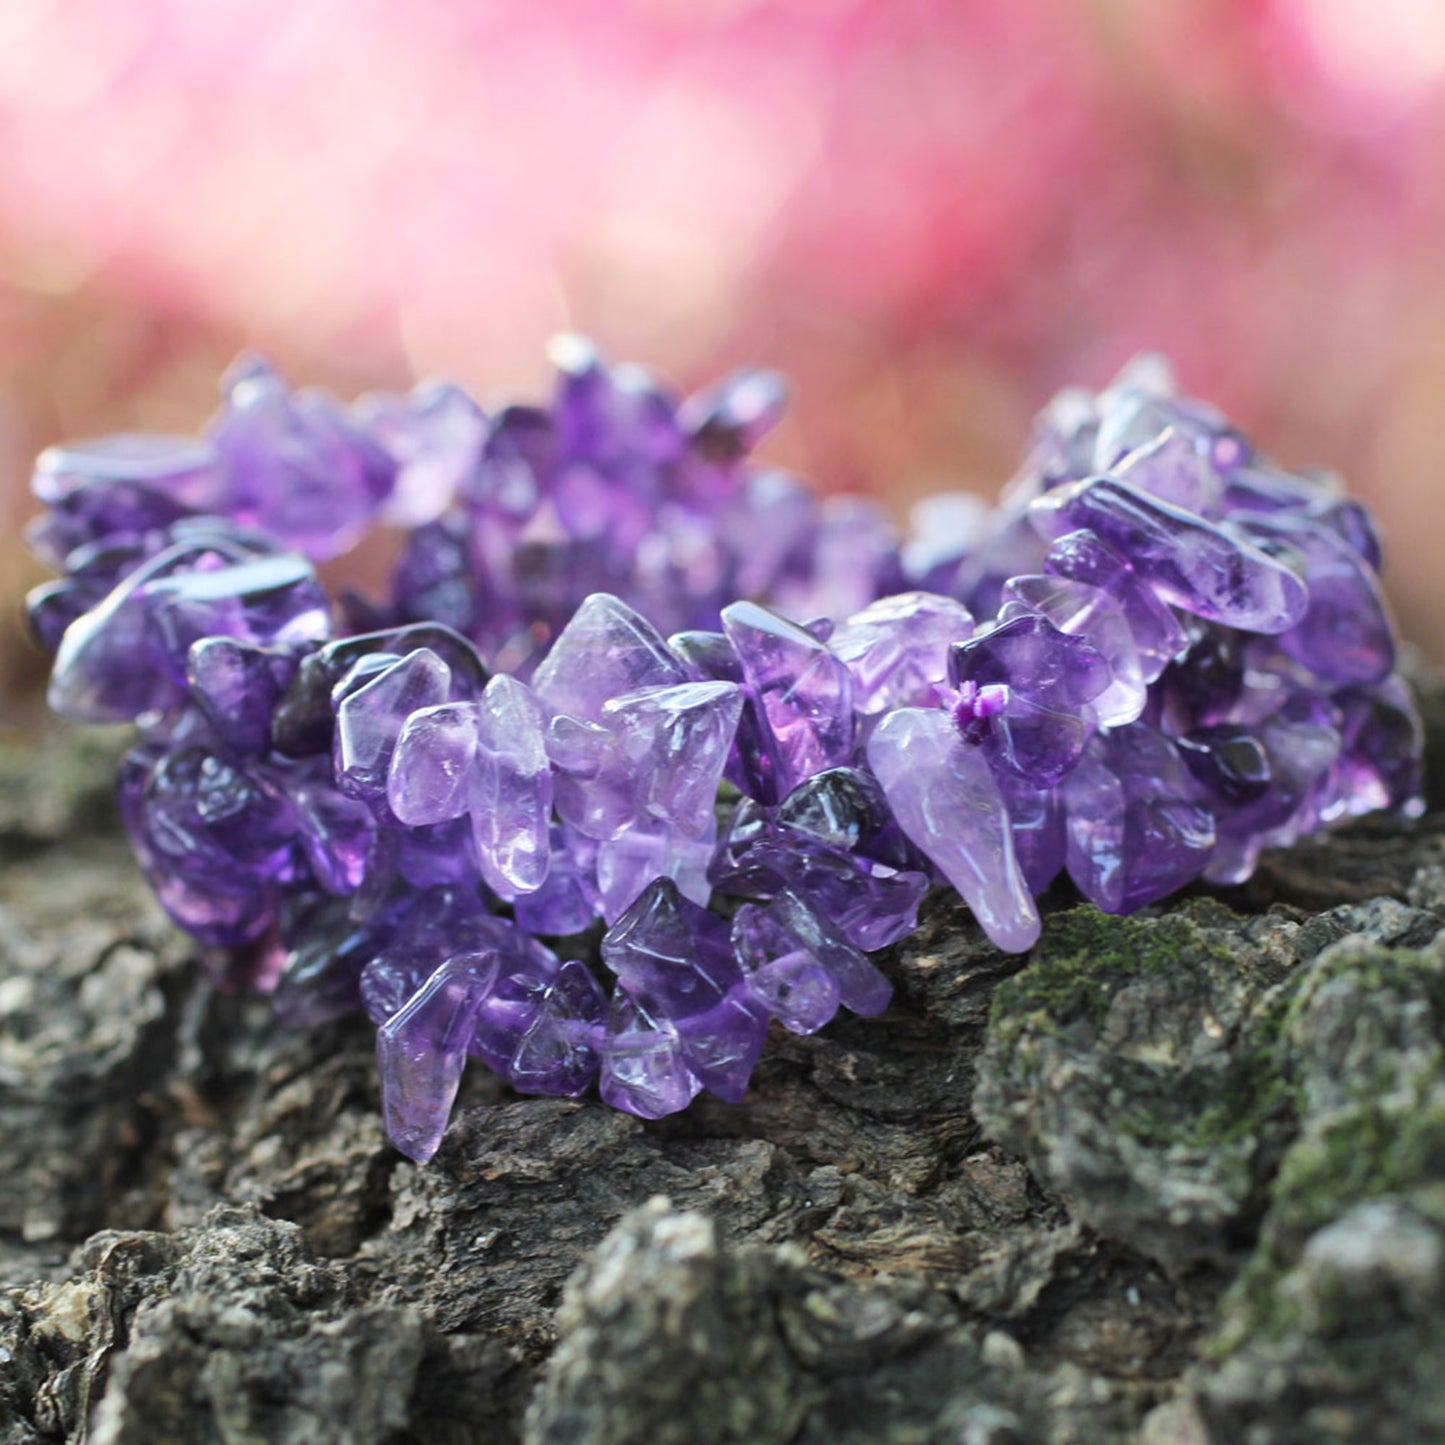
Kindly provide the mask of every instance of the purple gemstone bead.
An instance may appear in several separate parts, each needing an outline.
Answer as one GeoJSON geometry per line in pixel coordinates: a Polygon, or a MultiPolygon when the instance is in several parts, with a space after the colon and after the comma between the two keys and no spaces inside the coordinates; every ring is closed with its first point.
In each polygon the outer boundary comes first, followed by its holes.
{"type": "Polygon", "coordinates": [[[550,862],[550,825],[553,783],[543,738],[545,722],[541,707],[529,688],[504,673],[493,678],[476,707],[477,747],[469,775],[467,801],[483,878],[503,899],[537,890],[545,880],[550,862]]]}
{"type": "Polygon", "coordinates": [[[1096,450],[1101,468],[1112,472],[1120,480],[1158,500],[1205,518],[1215,518],[1221,509],[1222,486],[1205,439],[1191,434],[1163,414],[1164,425],[1157,435],[1110,463],[1103,460],[1104,455],[1123,441],[1111,426],[1112,417],[1101,422],[1096,450]]]}
{"type": "Polygon", "coordinates": [[[550,710],[600,724],[604,705],[609,700],[645,687],[664,687],[687,682],[685,670],[650,623],[615,596],[596,592],[584,600],[534,675],[532,688],[550,710]]]}
{"type": "Polygon", "coordinates": [[[635,780],[636,809],[690,836],[703,837],[715,830],[715,798],[740,717],[743,699],[741,689],[729,682],[690,682],[671,687],[643,689],[608,701],[602,709],[603,722],[616,737],[622,757],[635,780]]]}
{"type": "Polygon", "coordinates": [[[799,939],[770,907],[746,902],[735,913],[732,924],[734,950],[753,994],[788,1031],[804,1035],[816,1032],[832,1020],[841,1002],[838,979],[813,955],[805,940],[799,939]]]}
{"type": "Polygon", "coordinates": [[[947,684],[949,648],[974,633],[973,617],[961,603],[936,594],[914,592],[885,597],[854,614],[831,636],[830,647],[852,673],[854,706],[860,713],[874,714],[899,706],[930,706],[938,703],[947,684]]]}
{"type": "Polygon", "coordinates": [[[440,1145],[462,1075],[478,1014],[497,977],[496,958],[473,953],[457,955],[443,963],[411,998],[377,1030],[377,1055],[385,1126],[389,1138],[402,1153],[421,1164],[431,1160],[440,1145]]]}
{"type": "Polygon", "coordinates": [[[227,404],[210,428],[210,440],[220,458],[229,482],[226,511],[318,561],[348,550],[372,522],[395,485],[396,466],[391,457],[330,398],[319,392],[290,393],[278,375],[262,362],[241,363],[227,378],[227,404]]]}
{"type": "Polygon", "coordinates": [[[1123,913],[1126,872],[1126,827],[1127,799],[1122,782],[1105,764],[1097,749],[1088,748],[1061,788],[1067,820],[1066,841],[1066,866],[1070,877],[1083,895],[1105,912],[1123,913]]]}
{"type": "Polygon", "coordinates": [[[723,627],[742,665],[746,683],[758,706],[765,747],[778,793],[783,796],[807,776],[850,760],[854,735],[851,677],[845,665],[814,635],[754,603],[737,601],[723,610],[723,627]]]}
{"type": "Polygon", "coordinates": [[[903,830],[957,888],[992,941],[1005,951],[1022,952],[1036,943],[1040,926],[1038,913],[1014,855],[1008,816],[995,776],[979,749],[963,742],[947,713],[936,709],[899,709],[885,716],[868,741],[867,758],[903,830]]]}
{"type": "Polygon", "coordinates": [[[72,497],[78,492],[115,485],[142,489],[169,498],[190,511],[214,512],[224,503],[224,484],[214,448],[203,439],[155,434],[118,434],[48,448],[38,457],[32,479],[32,491],[37,499],[53,506],[72,497]]]}
{"type": "Polygon", "coordinates": [[[551,860],[546,879],[540,889],[518,897],[513,903],[514,914],[519,927],[530,933],[558,937],[581,933],[590,926],[601,909],[596,880],[597,843],[559,823],[553,823],[550,834],[551,860]]]}
{"type": "Polygon", "coordinates": [[[523,1035],[506,1073],[513,1086],[523,1093],[572,1096],[586,1092],[598,1074],[600,1052],[605,1038],[609,1001],[589,969],[578,960],[564,962],[543,995],[536,1015],[523,1035]]]}
{"type": "Polygon", "coordinates": [[[658,1119],[687,1107],[704,1085],[685,1061],[680,1037],[674,1026],[655,1020],[621,988],[614,991],[601,1058],[599,1085],[600,1097],[609,1105],[642,1118],[658,1119]]]}
{"type": "Polygon", "coordinates": [[[562,714],[552,717],[545,732],[545,747],[555,771],[554,794],[558,817],[578,832],[593,839],[614,839],[636,819],[639,804],[634,776],[616,735],[607,726],[562,714]]]}
{"type": "Polygon", "coordinates": [[[1043,573],[1012,578],[1003,589],[1004,602],[1013,602],[1044,618],[1062,633],[1086,639],[1110,667],[1111,682],[1091,699],[1101,725],[1118,726],[1137,720],[1148,700],[1139,651],[1124,611],[1104,589],[1043,573]]]}
{"type": "Polygon", "coordinates": [[[1251,876],[1263,847],[1289,845],[1303,832],[1318,825],[1319,819],[1310,806],[1311,798],[1320,787],[1326,786],[1343,753],[1340,733],[1333,727],[1320,721],[1295,721],[1284,715],[1274,715],[1253,729],[1265,753],[1270,773],[1270,787],[1262,796],[1218,818],[1216,844],[1204,875],[1211,883],[1240,884],[1251,876]]]}
{"type": "Polygon", "coordinates": [[[562,964],[553,952],[504,919],[484,918],[475,928],[476,936],[499,958],[497,979],[479,1014],[471,1047],[473,1054],[498,1074],[506,1076],[523,1037],[531,1027],[562,964]]]}
{"type": "Polygon", "coordinates": [[[715,832],[697,838],[668,824],[653,822],[630,827],[614,838],[599,842],[596,860],[596,879],[601,913],[609,923],[617,921],[653,880],[666,879],[674,883],[683,896],[704,907],[711,896],[709,869],[716,843],[715,832]]]}
{"type": "Polygon", "coordinates": [[[1410,817],[1420,817],[1425,809],[1422,788],[1423,729],[1413,694],[1397,675],[1372,688],[1350,689],[1336,696],[1341,715],[1342,752],[1336,766],[1336,785],[1343,814],[1357,815],[1381,808],[1393,808],[1410,817]]]}
{"type": "MultiPolygon", "coordinates": [[[[176,706],[184,697],[184,651],[172,667],[156,634],[146,585],[212,560],[223,560],[207,545],[190,542],[174,544],[153,556],[117,584],[104,600],[71,623],[60,639],[47,696],[51,709],[73,720],[95,722],[131,721],[143,714],[176,706]]],[[[241,555],[240,547],[228,548],[235,557],[241,555]]]]}
{"type": "Polygon", "coordinates": [[[983,746],[990,761],[1038,787],[1051,787],[1073,767],[1097,720],[1091,703],[1107,691],[1113,679],[1108,662],[1088,640],[1063,633],[1046,618],[1020,611],[969,640],[955,645],[950,654],[950,675],[959,691],[952,713],[965,740],[983,746]]]}
{"type": "Polygon", "coordinates": [[[688,1067],[708,1089],[729,1100],[739,1099],[761,1049],[766,1029],[766,1013],[749,994],[732,951],[728,923],[682,896],[673,881],[664,878],[654,881],[603,938],[602,955],[630,999],[653,1020],[675,1027],[688,1067]]]}
{"type": "Polygon", "coordinates": [[[446,701],[452,672],[436,653],[427,648],[418,648],[390,665],[342,700],[337,708],[334,765],[337,782],[344,793],[370,803],[383,801],[387,792],[387,778],[392,754],[406,719],[414,712],[446,701]]]}
{"type": "Polygon", "coordinates": [[[1094,532],[1083,530],[1063,535],[1052,544],[1044,564],[1048,573],[1100,588],[1114,598],[1125,617],[1138,650],[1143,681],[1148,684],[1156,680],[1165,667],[1188,646],[1188,636],[1168,605],[1137,575],[1127,561],[1094,532]]]}
{"type": "Polygon", "coordinates": [[[487,431],[486,418],[475,402],[459,387],[441,382],[419,385],[408,397],[374,396],[360,398],[356,410],[397,468],[395,485],[385,504],[382,518],[393,525],[415,528],[435,520],[446,508],[477,464],[487,431]]]}
{"type": "Polygon", "coordinates": [[[1066,858],[1066,835],[1064,811],[1057,788],[1039,790],[1008,771],[996,775],[1008,814],[1015,857],[1029,889],[1036,897],[1044,892],[1064,869],[1066,858]]]}
{"type": "Polygon", "coordinates": [[[152,634],[172,673],[184,678],[189,651],[194,644],[214,636],[229,637],[261,646],[302,644],[324,640],[330,632],[330,607],[308,560],[295,554],[277,554],[219,567],[199,568],[149,580],[139,589],[138,598],[149,615],[152,634]]]}
{"type": "Polygon", "coordinates": [[[1256,632],[1280,633],[1300,622],[1308,602],[1305,584],[1289,569],[1257,549],[1235,540],[1216,526],[1184,510],[1147,496],[1125,483],[1102,476],[1071,484],[1045,494],[1031,505],[1029,517],[1040,533],[1052,541],[1079,529],[1092,530],[1127,557],[1132,567],[1166,602],[1225,625],[1256,632]]]}
{"type": "Polygon", "coordinates": [[[336,791],[328,782],[320,781],[299,786],[294,792],[298,840],[317,884],[326,892],[337,895],[351,895],[361,887],[376,831],[376,824],[369,809],[363,804],[336,791]]]}
{"type": "Polygon", "coordinates": [[[478,748],[477,704],[472,702],[442,703],[411,712],[400,730],[388,769],[387,801],[395,817],[408,828],[455,820],[468,810],[470,777],[478,748]]]}
{"type": "Polygon", "coordinates": [[[754,448],[781,418],[787,402],[787,383],[778,373],[766,370],[749,370],[733,374],[712,388],[689,397],[678,410],[678,422],[695,447],[706,454],[727,461],[739,459],[754,448]]]}
{"type": "Polygon", "coordinates": [[[1141,722],[1101,735],[1100,741],[1105,764],[1122,781],[1127,805],[1125,823],[1123,909],[1128,913],[1175,892],[1199,876],[1210,861],[1216,836],[1212,813],[1199,805],[1192,779],[1172,739],[1141,722]]]}
{"type": "Polygon", "coordinates": [[[840,1001],[853,1012],[866,1016],[878,1015],[885,1010],[892,997],[892,986],[861,949],[855,946],[829,916],[799,892],[789,888],[779,893],[767,904],[767,916],[792,939],[795,947],[803,948],[835,983],[840,1001]]]}
{"type": "Polygon", "coordinates": [[[296,671],[299,659],[291,649],[261,646],[229,636],[209,636],[195,642],[188,651],[186,670],[190,694],[224,745],[244,756],[263,756],[270,748],[271,720],[276,704],[296,671]]]}
{"type": "Polygon", "coordinates": [[[1324,682],[1335,685],[1376,684],[1390,675],[1396,664],[1394,632],[1376,573],[1366,560],[1335,531],[1319,523],[1282,513],[1241,524],[1237,530],[1260,545],[1276,539],[1294,547],[1305,559],[1309,592],[1309,606],[1299,623],[1279,636],[1278,647],[1324,682]]]}
{"type": "Polygon", "coordinates": [[[41,560],[58,571],[76,571],[103,550],[118,556],[121,549],[130,549],[137,558],[161,550],[174,524],[191,512],[173,497],[139,484],[120,482],[98,482],[78,487],[50,505],[47,511],[28,525],[23,536],[27,546],[41,560]]]}

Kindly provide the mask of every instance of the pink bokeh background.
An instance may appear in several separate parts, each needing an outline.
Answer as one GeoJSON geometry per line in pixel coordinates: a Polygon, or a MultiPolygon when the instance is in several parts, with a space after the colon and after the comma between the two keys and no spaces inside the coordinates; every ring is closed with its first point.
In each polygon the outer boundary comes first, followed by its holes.
{"type": "Polygon", "coordinates": [[[899,504],[941,486],[996,491],[1017,461],[1034,410],[1065,381],[1099,384],[1136,350],[1165,350],[1188,388],[1221,403],[1285,462],[1339,468],[1381,514],[1390,551],[1387,580],[1408,635],[1445,657],[1445,530],[1436,526],[1445,442],[1445,5],[1425,0],[586,0],[3,0],[0,30],[0,711],[15,717],[39,670],[17,623],[20,593],[41,574],[19,548],[30,457],[50,440],[123,428],[194,429],[214,406],[216,375],[240,346],[265,348],[299,380],[358,390],[443,373],[487,395],[539,391],[546,338],[572,327],[689,385],[737,364],[767,363],[790,373],[796,398],[772,454],[830,488],[864,488],[899,504]]]}

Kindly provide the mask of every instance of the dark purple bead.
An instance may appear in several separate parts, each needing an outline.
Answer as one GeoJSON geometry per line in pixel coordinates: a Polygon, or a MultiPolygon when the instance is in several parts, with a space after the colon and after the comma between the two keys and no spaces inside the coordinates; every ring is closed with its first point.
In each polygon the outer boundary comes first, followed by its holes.
{"type": "Polygon", "coordinates": [[[584,964],[574,960],[564,962],[542,996],[537,1013],[521,1038],[507,1070],[508,1079],[520,1092],[554,1095],[577,1095],[586,1091],[597,1075],[609,1003],[599,984],[584,964]]]}
{"type": "Polygon", "coordinates": [[[705,1086],[726,1099],[738,1098],[762,1046],[767,1016],[748,993],[732,950],[727,922],[683,897],[671,879],[661,878],[652,883],[609,931],[602,943],[602,956],[627,994],[651,1019],[676,1029],[687,1066],[705,1086]]]}

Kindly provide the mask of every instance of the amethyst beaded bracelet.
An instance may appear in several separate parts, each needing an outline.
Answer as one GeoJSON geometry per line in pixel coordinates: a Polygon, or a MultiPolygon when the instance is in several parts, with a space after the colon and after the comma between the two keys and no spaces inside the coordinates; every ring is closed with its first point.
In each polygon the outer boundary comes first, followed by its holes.
{"type": "Polygon", "coordinates": [[[816,496],[747,458],[784,402],[777,377],[751,371],[680,403],[641,369],[609,366],[571,337],[553,348],[560,379],[551,407],[508,406],[490,415],[449,385],[340,405],[248,361],[229,374],[224,407],[200,439],[126,435],[46,451],[36,469],[33,549],[63,576],[30,595],[33,632],[55,659],[49,701],[65,717],[139,726],[118,782],[121,814],[141,865],[170,916],[303,1027],[364,1007],[376,1026],[386,1128],[400,1150],[423,1162],[438,1148],[466,1059],[476,1057],[524,1092],[600,1096],[644,1118],[680,1110],[701,1090],[740,1100],[772,1019],[800,1034],[819,1030],[840,1007],[876,1015],[892,991],[871,955],[910,934],[927,888],[950,883],[1000,949],[1027,950],[1040,932],[1035,898],[1062,874],[1100,909],[1128,913],[1201,878],[1228,885],[1248,878],[1262,849],[1379,807],[1418,813],[1421,737],[1378,582],[1380,547],[1368,514],[1326,478],[1281,471],[1208,406],[1177,396],[1160,362],[1138,362],[1101,395],[1066,391],[1043,412],[1025,465],[992,514],[961,494],[922,503],[906,539],[868,502],[816,496]],[[326,597],[313,566],[382,523],[409,529],[385,602],[326,597]]]}

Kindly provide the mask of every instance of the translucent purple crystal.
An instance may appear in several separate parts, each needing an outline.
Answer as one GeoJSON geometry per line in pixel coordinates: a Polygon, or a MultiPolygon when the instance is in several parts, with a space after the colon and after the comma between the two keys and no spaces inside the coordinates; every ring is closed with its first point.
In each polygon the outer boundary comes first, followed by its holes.
{"type": "Polygon", "coordinates": [[[1307,605],[1307,590],[1302,580],[1290,569],[1251,545],[1234,539],[1212,523],[1180,507],[1150,497],[1125,482],[1099,476],[1044,494],[1031,508],[1030,517],[1041,534],[1053,540],[1076,530],[1091,530],[1128,558],[1131,566],[1166,603],[1232,627],[1266,633],[1281,633],[1301,620],[1307,605]]]}
{"type": "Polygon", "coordinates": [[[382,1108],[388,1135],[399,1150],[418,1162],[429,1162],[440,1145],[465,1065],[478,1014],[498,971],[495,957],[486,954],[460,954],[444,962],[396,1013],[377,1029],[377,1057],[382,1089],[382,1108]]]}
{"type": "Polygon", "coordinates": [[[320,392],[291,393],[270,366],[256,360],[239,363],[229,377],[225,407],[211,426],[210,438],[227,477],[225,511],[317,560],[332,556],[349,548],[373,521],[395,485],[397,465],[383,447],[332,399],[320,392]]]}
{"type": "Polygon", "coordinates": [[[608,999],[590,970],[578,960],[564,962],[542,996],[537,1012],[520,1040],[506,1074],[520,1092],[556,1095],[577,1095],[586,1091],[597,1078],[600,1052],[604,1042],[608,999]]]}
{"type": "Polygon", "coordinates": [[[450,669],[435,652],[420,647],[401,658],[388,659],[380,671],[341,699],[336,710],[334,765],[338,784],[348,795],[366,801],[381,800],[386,794],[391,758],[405,721],[411,714],[446,700],[451,680],[450,669]]]}
{"type": "Polygon", "coordinates": [[[962,895],[991,939],[1006,951],[1023,951],[1037,940],[1041,922],[1015,857],[1007,811],[993,772],[979,748],[963,739],[946,711],[904,707],[888,714],[873,732],[867,750],[869,765],[879,780],[901,827],[962,895]]]}
{"type": "Polygon", "coordinates": [[[631,1000],[656,1024],[675,1029],[681,1056],[701,1084],[726,1099],[739,1100],[762,1046],[768,1016],[749,992],[733,953],[728,925],[723,919],[683,897],[670,879],[659,879],[647,888],[609,931],[602,943],[602,956],[631,1000]]]}
{"type": "Polygon", "coordinates": [[[772,786],[780,797],[811,774],[850,760],[854,734],[851,676],[843,662],[815,635],[758,605],[740,601],[723,609],[723,628],[738,657],[751,701],[756,705],[772,786]]]}

